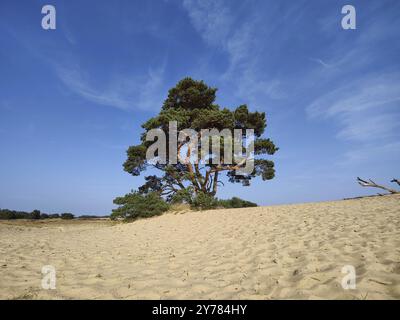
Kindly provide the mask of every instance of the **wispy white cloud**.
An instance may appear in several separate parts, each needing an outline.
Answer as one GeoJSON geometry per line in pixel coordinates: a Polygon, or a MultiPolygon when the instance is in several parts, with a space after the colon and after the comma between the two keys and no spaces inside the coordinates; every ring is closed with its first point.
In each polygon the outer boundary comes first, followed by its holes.
{"type": "MultiPolygon", "coordinates": [[[[47,41],[45,37],[40,38],[32,32],[23,33],[18,29],[15,30],[9,26],[5,25],[5,31],[20,45],[33,56],[50,68],[64,85],[72,92],[87,100],[100,105],[108,106],[124,110],[132,110],[136,109],[147,110],[155,110],[159,108],[162,103],[166,89],[164,81],[167,58],[166,56],[160,58],[160,64],[156,66],[147,68],[147,72],[141,73],[129,73],[121,74],[110,70],[107,78],[102,77],[97,78],[95,73],[86,69],[78,63],[79,59],[79,52],[75,51],[78,40],[76,33],[69,27],[69,23],[65,19],[58,22],[62,36],[56,46],[48,44],[52,43],[47,41]]],[[[149,23],[148,28],[152,27],[149,23]]]]}
{"type": "Polygon", "coordinates": [[[400,77],[391,75],[382,75],[377,77],[360,80],[335,90],[317,99],[307,107],[307,113],[312,118],[330,118],[338,121],[340,127],[337,137],[347,140],[360,141],[366,141],[377,140],[391,137],[395,134],[400,125],[400,77]]]}
{"type": "MultiPolygon", "coordinates": [[[[329,121],[337,126],[336,137],[348,143],[349,149],[342,154],[340,164],[347,165],[382,158],[390,158],[396,154],[399,155],[400,151],[398,142],[400,135],[400,74],[396,65],[389,68],[382,67],[382,44],[398,37],[398,27],[400,23],[398,16],[387,14],[387,3],[377,1],[370,4],[363,12],[363,25],[352,35],[350,43],[345,32],[338,27],[336,18],[333,14],[320,20],[321,24],[320,30],[327,38],[331,39],[329,49],[324,56],[324,60],[311,59],[320,65],[303,78],[304,83],[312,88],[317,84],[326,84],[320,87],[320,93],[306,109],[309,118],[329,121]]],[[[390,5],[400,6],[394,3],[390,5]]]]}
{"type": "Polygon", "coordinates": [[[339,157],[338,165],[346,166],[358,164],[362,162],[369,162],[384,159],[392,159],[400,156],[400,143],[398,142],[400,135],[400,75],[386,74],[360,80],[338,89],[317,99],[307,107],[307,114],[312,119],[321,119],[325,121],[333,121],[338,127],[336,135],[337,138],[351,143],[351,147],[339,157]]]}
{"type": "Polygon", "coordinates": [[[381,161],[383,159],[391,159],[387,162],[396,161],[396,159],[400,159],[400,142],[396,141],[393,141],[388,143],[382,144],[366,144],[352,149],[344,153],[343,157],[341,159],[337,164],[340,166],[347,166],[353,164],[358,164],[364,162],[374,162],[377,160],[381,161]]]}
{"type": "Polygon", "coordinates": [[[275,100],[287,98],[287,93],[283,89],[283,84],[277,79],[268,79],[266,80],[261,77],[251,68],[250,68],[243,71],[240,76],[238,86],[237,94],[242,97],[246,97],[249,103],[253,104],[257,104],[260,100],[271,99],[275,100]]]}
{"type": "Polygon", "coordinates": [[[226,1],[218,0],[184,0],[183,5],[187,12],[193,26],[204,41],[209,45],[221,49],[229,55],[230,69],[234,69],[249,53],[251,40],[253,35],[253,23],[249,22],[241,21],[241,23],[236,23],[233,15],[226,1]]]}
{"type": "Polygon", "coordinates": [[[399,126],[400,116],[396,113],[383,110],[382,115],[378,109],[370,112],[370,113],[349,112],[340,120],[343,127],[337,134],[337,138],[342,138],[346,140],[360,141],[381,140],[379,139],[392,138],[399,126]]]}
{"type": "Polygon", "coordinates": [[[66,23],[62,23],[61,27],[64,35],[66,39],[70,45],[76,45],[77,41],[76,38],[69,28],[67,27],[66,23]]]}
{"type": "Polygon", "coordinates": [[[163,98],[162,94],[163,90],[163,80],[165,67],[164,65],[156,69],[149,69],[147,74],[139,76],[114,75],[107,83],[101,84],[97,83],[90,77],[82,71],[80,67],[67,68],[60,66],[56,66],[56,71],[59,78],[67,88],[76,94],[89,101],[102,105],[118,108],[124,110],[131,110],[138,108],[145,110],[153,110],[159,108],[162,102],[163,98]]]}
{"type": "Polygon", "coordinates": [[[249,13],[245,15],[235,16],[230,7],[231,2],[219,0],[204,1],[200,0],[184,0],[183,5],[187,12],[192,24],[201,37],[207,44],[216,48],[227,54],[229,64],[225,72],[219,75],[218,81],[226,83],[227,81],[235,88],[234,93],[240,98],[245,98],[251,102],[260,101],[266,97],[270,99],[281,99],[286,97],[281,85],[283,81],[269,76],[265,69],[263,73],[259,68],[259,62],[266,57],[261,53],[265,45],[260,43],[260,31],[262,30],[265,42],[272,33],[274,28],[267,28],[268,18],[263,14],[259,14],[251,9],[249,13]]]}
{"type": "Polygon", "coordinates": [[[201,1],[195,0],[183,0],[183,6],[187,11],[193,25],[202,38],[210,45],[225,46],[225,40],[229,35],[233,20],[231,13],[228,7],[225,6],[223,1],[219,0],[205,0],[201,1]]]}
{"type": "Polygon", "coordinates": [[[319,64],[325,68],[332,68],[333,66],[334,65],[324,62],[322,59],[318,58],[310,58],[310,60],[319,64]]]}
{"type": "MultiPolygon", "coordinates": [[[[320,30],[315,33],[323,43],[328,43],[308,57],[311,68],[298,68],[305,71],[299,74],[297,69],[274,73],[274,63],[282,63],[285,70],[285,61],[275,61],[279,56],[275,52],[286,47],[289,40],[299,41],[292,24],[306,20],[307,2],[302,2],[286,11],[272,2],[268,3],[269,11],[259,14],[255,7],[246,6],[246,12],[236,17],[229,1],[207,1],[185,0],[184,5],[194,27],[205,42],[227,54],[229,63],[228,67],[218,80],[222,83],[229,83],[236,96],[254,105],[262,105],[269,100],[287,100],[290,105],[286,106],[285,111],[300,100],[309,106],[305,109],[310,119],[322,121],[329,121],[337,126],[336,138],[345,142],[351,147],[350,151],[338,156],[347,160],[356,161],[364,158],[365,150],[390,150],[399,136],[400,122],[400,75],[393,71],[372,69],[381,53],[376,43],[393,35],[394,31],[386,32],[387,23],[382,23],[384,17],[368,12],[368,16],[374,20],[354,34],[351,42],[340,26],[340,11],[330,11],[320,19],[320,30]],[[280,23],[276,21],[276,15],[285,12],[285,22],[280,23]]],[[[397,26],[399,18],[390,22],[397,26]]]]}

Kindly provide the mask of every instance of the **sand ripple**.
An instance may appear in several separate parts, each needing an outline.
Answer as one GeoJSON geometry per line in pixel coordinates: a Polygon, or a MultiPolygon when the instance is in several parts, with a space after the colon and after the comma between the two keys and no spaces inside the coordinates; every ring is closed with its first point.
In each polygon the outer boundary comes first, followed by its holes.
{"type": "Polygon", "coordinates": [[[109,222],[48,222],[44,223],[12,221],[0,222],[0,299],[88,299],[139,299],[311,299],[400,299],[400,196],[388,196],[342,201],[240,209],[188,212],[184,214],[171,214],[127,224],[113,224],[109,222]],[[43,265],[54,265],[57,272],[57,290],[42,290],[41,285],[41,269],[43,265]],[[353,265],[357,270],[356,290],[344,290],[341,285],[342,277],[341,269],[345,265],[353,265]]]}

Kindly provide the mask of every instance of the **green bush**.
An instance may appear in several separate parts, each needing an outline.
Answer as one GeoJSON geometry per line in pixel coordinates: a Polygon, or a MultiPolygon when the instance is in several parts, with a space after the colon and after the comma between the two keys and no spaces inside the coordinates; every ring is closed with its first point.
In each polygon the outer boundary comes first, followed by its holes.
{"type": "Polygon", "coordinates": [[[31,215],[31,219],[38,220],[36,219],[40,219],[41,213],[39,210],[35,210],[33,211],[32,211],[31,215]]]}
{"type": "Polygon", "coordinates": [[[257,207],[257,204],[252,202],[241,199],[237,197],[234,197],[230,199],[220,200],[208,194],[202,193],[198,193],[191,201],[191,208],[197,210],[206,210],[220,208],[238,208],[253,207],[257,207]]]}
{"type": "Polygon", "coordinates": [[[211,195],[201,192],[200,191],[191,201],[191,207],[192,209],[205,210],[213,209],[218,207],[218,202],[217,198],[216,198],[211,195]]]}
{"type": "Polygon", "coordinates": [[[252,202],[241,199],[237,197],[233,197],[232,199],[220,200],[218,202],[218,206],[225,208],[236,208],[253,207],[257,207],[257,204],[252,202]]]}
{"type": "MultiPolygon", "coordinates": [[[[30,213],[22,211],[18,211],[6,209],[0,209],[0,219],[2,220],[21,219],[31,219],[33,218],[32,213],[30,213]]],[[[35,212],[35,217],[37,220],[37,212],[35,212]]]]}
{"type": "Polygon", "coordinates": [[[70,220],[70,219],[74,219],[74,215],[70,213],[65,213],[61,214],[61,219],[70,220]]]}
{"type": "Polygon", "coordinates": [[[126,220],[134,220],[138,218],[145,218],[153,216],[160,215],[169,209],[169,205],[157,192],[153,192],[146,194],[141,194],[137,192],[133,192],[125,195],[126,196],[114,198],[114,204],[121,206],[112,211],[111,218],[114,220],[118,218],[122,218],[126,220]]]}
{"type": "Polygon", "coordinates": [[[193,189],[190,187],[176,191],[174,195],[171,198],[171,202],[172,204],[176,204],[187,203],[188,204],[192,202],[193,189]]]}
{"type": "Polygon", "coordinates": [[[88,215],[82,215],[77,218],[79,219],[94,219],[109,218],[109,216],[104,216],[88,215]]]}
{"type": "Polygon", "coordinates": [[[0,219],[3,220],[17,219],[17,215],[15,211],[13,211],[6,209],[0,209],[0,219]]]}

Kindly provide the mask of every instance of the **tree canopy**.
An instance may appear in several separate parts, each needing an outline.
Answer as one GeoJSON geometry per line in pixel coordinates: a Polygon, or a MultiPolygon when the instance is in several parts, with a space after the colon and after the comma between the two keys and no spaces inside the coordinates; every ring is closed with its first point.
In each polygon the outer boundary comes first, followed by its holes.
{"type": "MultiPolygon", "coordinates": [[[[275,176],[274,162],[266,158],[267,155],[273,155],[278,149],[270,139],[262,137],[267,125],[266,117],[264,112],[250,112],[247,105],[241,105],[233,110],[221,107],[215,103],[217,89],[207,85],[202,81],[197,81],[190,78],[184,78],[174,87],[170,89],[159,113],[142,124],[143,132],[140,138],[140,144],[129,147],[127,151],[127,159],[124,164],[124,170],[134,176],[138,176],[150,167],[158,169],[159,174],[146,176],[144,185],[139,188],[138,193],[143,194],[155,192],[164,197],[169,201],[185,201],[189,202],[200,193],[215,196],[219,185],[223,184],[220,176],[225,173],[230,183],[241,183],[247,187],[253,178],[259,177],[263,180],[270,180],[275,176]],[[146,139],[148,133],[154,129],[161,129],[166,135],[168,141],[174,133],[170,132],[170,121],[176,121],[178,131],[185,129],[192,129],[197,131],[199,143],[195,145],[191,144],[189,140],[177,141],[177,150],[178,158],[185,157],[190,160],[193,154],[200,154],[201,147],[212,140],[215,135],[210,135],[209,140],[202,140],[200,134],[202,129],[230,130],[232,136],[217,136],[220,152],[207,146],[205,158],[210,161],[189,160],[185,164],[180,161],[176,163],[158,163],[152,159],[146,159],[146,152],[153,142],[146,139]],[[253,161],[254,167],[252,171],[248,173],[240,172],[240,168],[244,166],[245,161],[235,163],[225,163],[226,155],[223,150],[225,146],[233,145],[238,138],[232,133],[236,129],[242,129],[241,138],[241,148],[245,151],[249,144],[253,143],[254,151],[250,154],[246,154],[246,161],[253,161]],[[246,136],[246,129],[254,129],[254,137],[251,142],[246,136]]],[[[168,159],[170,151],[167,147],[166,154],[168,159]]]]}

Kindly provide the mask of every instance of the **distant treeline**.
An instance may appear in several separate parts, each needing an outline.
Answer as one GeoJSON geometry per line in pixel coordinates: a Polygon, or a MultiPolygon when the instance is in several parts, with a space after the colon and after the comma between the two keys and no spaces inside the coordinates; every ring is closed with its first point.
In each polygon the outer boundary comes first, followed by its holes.
{"type": "Polygon", "coordinates": [[[71,213],[51,214],[43,213],[39,210],[35,210],[31,212],[20,211],[5,209],[0,209],[0,219],[4,220],[19,219],[32,219],[34,220],[54,218],[69,219],[73,219],[75,216],[71,213]]]}
{"type": "MultiPolygon", "coordinates": [[[[57,214],[59,213],[51,214],[43,213],[39,210],[35,210],[31,212],[20,211],[5,209],[0,209],[0,220],[24,219],[40,220],[41,219],[57,219],[59,218],[67,220],[74,219],[75,215],[71,213],[63,213],[57,214]]],[[[106,218],[106,216],[102,217],[97,216],[93,215],[82,215],[76,218],[83,219],[89,219],[106,218]]]]}
{"type": "Polygon", "coordinates": [[[79,219],[97,219],[107,218],[111,217],[107,215],[103,216],[89,215],[83,215],[76,217],[79,219]]]}

